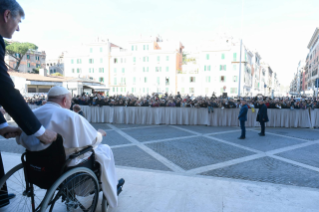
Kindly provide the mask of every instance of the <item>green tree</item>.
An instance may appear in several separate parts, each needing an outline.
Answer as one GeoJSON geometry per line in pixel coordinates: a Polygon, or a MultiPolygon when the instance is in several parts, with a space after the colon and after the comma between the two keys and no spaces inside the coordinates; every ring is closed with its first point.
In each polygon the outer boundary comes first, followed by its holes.
{"type": "Polygon", "coordinates": [[[34,44],[26,42],[24,43],[16,42],[10,43],[6,41],[5,40],[6,50],[6,55],[8,55],[14,58],[17,62],[15,67],[12,67],[8,64],[6,64],[9,68],[17,72],[20,65],[22,59],[29,50],[32,52],[33,51],[35,51],[39,48],[34,44]]]}

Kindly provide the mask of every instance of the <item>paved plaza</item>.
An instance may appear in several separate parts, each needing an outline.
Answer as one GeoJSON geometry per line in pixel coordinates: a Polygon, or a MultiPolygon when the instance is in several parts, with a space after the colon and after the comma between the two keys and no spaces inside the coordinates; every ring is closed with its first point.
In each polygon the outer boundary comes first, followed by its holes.
{"type": "MultiPolygon", "coordinates": [[[[266,137],[259,137],[259,128],[247,128],[246,140],[239,140],[240,129],[236,127],[184,126],[176,125],[139,125],[107,124],[101,123],[92,125],[97,129],[104,129],[107,134],[102,143],[110,145],[113,151],[119,175],[127,177],[127,183],[120,197],[120,207],[112,211],[315,211],[319,205],[316,200],[310,197],[319,197],[319,130],[311,129],[266,128],[266,137]],[[245,202],[250,201],[245,198],[256,199],[260,207],[256,205],[248,207],[245,202]],[[186,199],[180,199],[174,189],[178,189],[186,199]],[[307,203],[303,202],[303,198],[293,199],[302,194],[307,203]],[[171,202],[167,198],[174,199],[180,207],[171,202]],[[153,202],[147,201],[154,194],[153,202]],[[244,189],[247,189],[246,193],[240,196],[244,189]],[[273,206],[262,207],[266,203],[273,206]],[[224,194],[233,192],[236,194],[224,194]],[[217,196],[209,196],[215,193],[217,196]],[[218,193],[219,188],[222,194],[218,193]],[[203,193],[199,190],[203,188],[203,193]],[[235,195],[232,200],[231,195],[235,195]],[[134,196],[139,196],[138,200],[134,196]]],[[[16,144],[12,139],[6,141],[2,138],[0,144],[0,148],[6,158],[22,153],[24,149],[16,144]]]]}

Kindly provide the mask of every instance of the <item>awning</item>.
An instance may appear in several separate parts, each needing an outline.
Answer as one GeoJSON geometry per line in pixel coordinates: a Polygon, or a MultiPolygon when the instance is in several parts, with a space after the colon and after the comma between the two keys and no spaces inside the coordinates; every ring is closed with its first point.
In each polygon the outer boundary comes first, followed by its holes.
{"type": "Polygon", "coordinates": [[[107,91],[110,89],[104,86],[96,86],[88,85],[84,85],[84,86],[92,88],[93,90],[97,92],[102,92],[107,91]]]}

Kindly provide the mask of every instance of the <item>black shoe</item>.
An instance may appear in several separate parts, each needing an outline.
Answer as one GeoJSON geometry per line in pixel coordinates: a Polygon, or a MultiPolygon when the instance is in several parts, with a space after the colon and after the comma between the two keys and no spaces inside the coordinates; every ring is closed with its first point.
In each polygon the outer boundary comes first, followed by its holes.
{"type": "Polygon", "coordinates": [[[119,195],[122,191],[122,186],[121,186],[117,188],[117,195],[119,195]]]}
{"type": "Polygon", "coordinates": [[[265,134],[259,133],[258,132],[259,136],[265,136],[265,134]]]}
{"type": "Polygon", "coordinates": [[[125,184],[125,180],[122,178],[118,181],[117,188],[121,187],[125,184]]]}
{"type": "Polygon", "coordinates": [[[237,139],[245,139],[245,137],[240,137],[237,139]]]}

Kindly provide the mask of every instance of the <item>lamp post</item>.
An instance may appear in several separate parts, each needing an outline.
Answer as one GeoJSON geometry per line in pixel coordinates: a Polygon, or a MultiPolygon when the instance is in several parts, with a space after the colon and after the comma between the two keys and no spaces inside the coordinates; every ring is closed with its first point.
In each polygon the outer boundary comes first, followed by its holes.
{"type": "Polygon", "coordinates": [[[242,4],[241,17],[241,32],[240,47],[240,56],[239,71],[239,75],[238,90],[238,97],[240,96],[241,88],[241,71],[242,55],[242,32],[243,16],[243,1],[245,0],[242,0],[242,4]]]}

